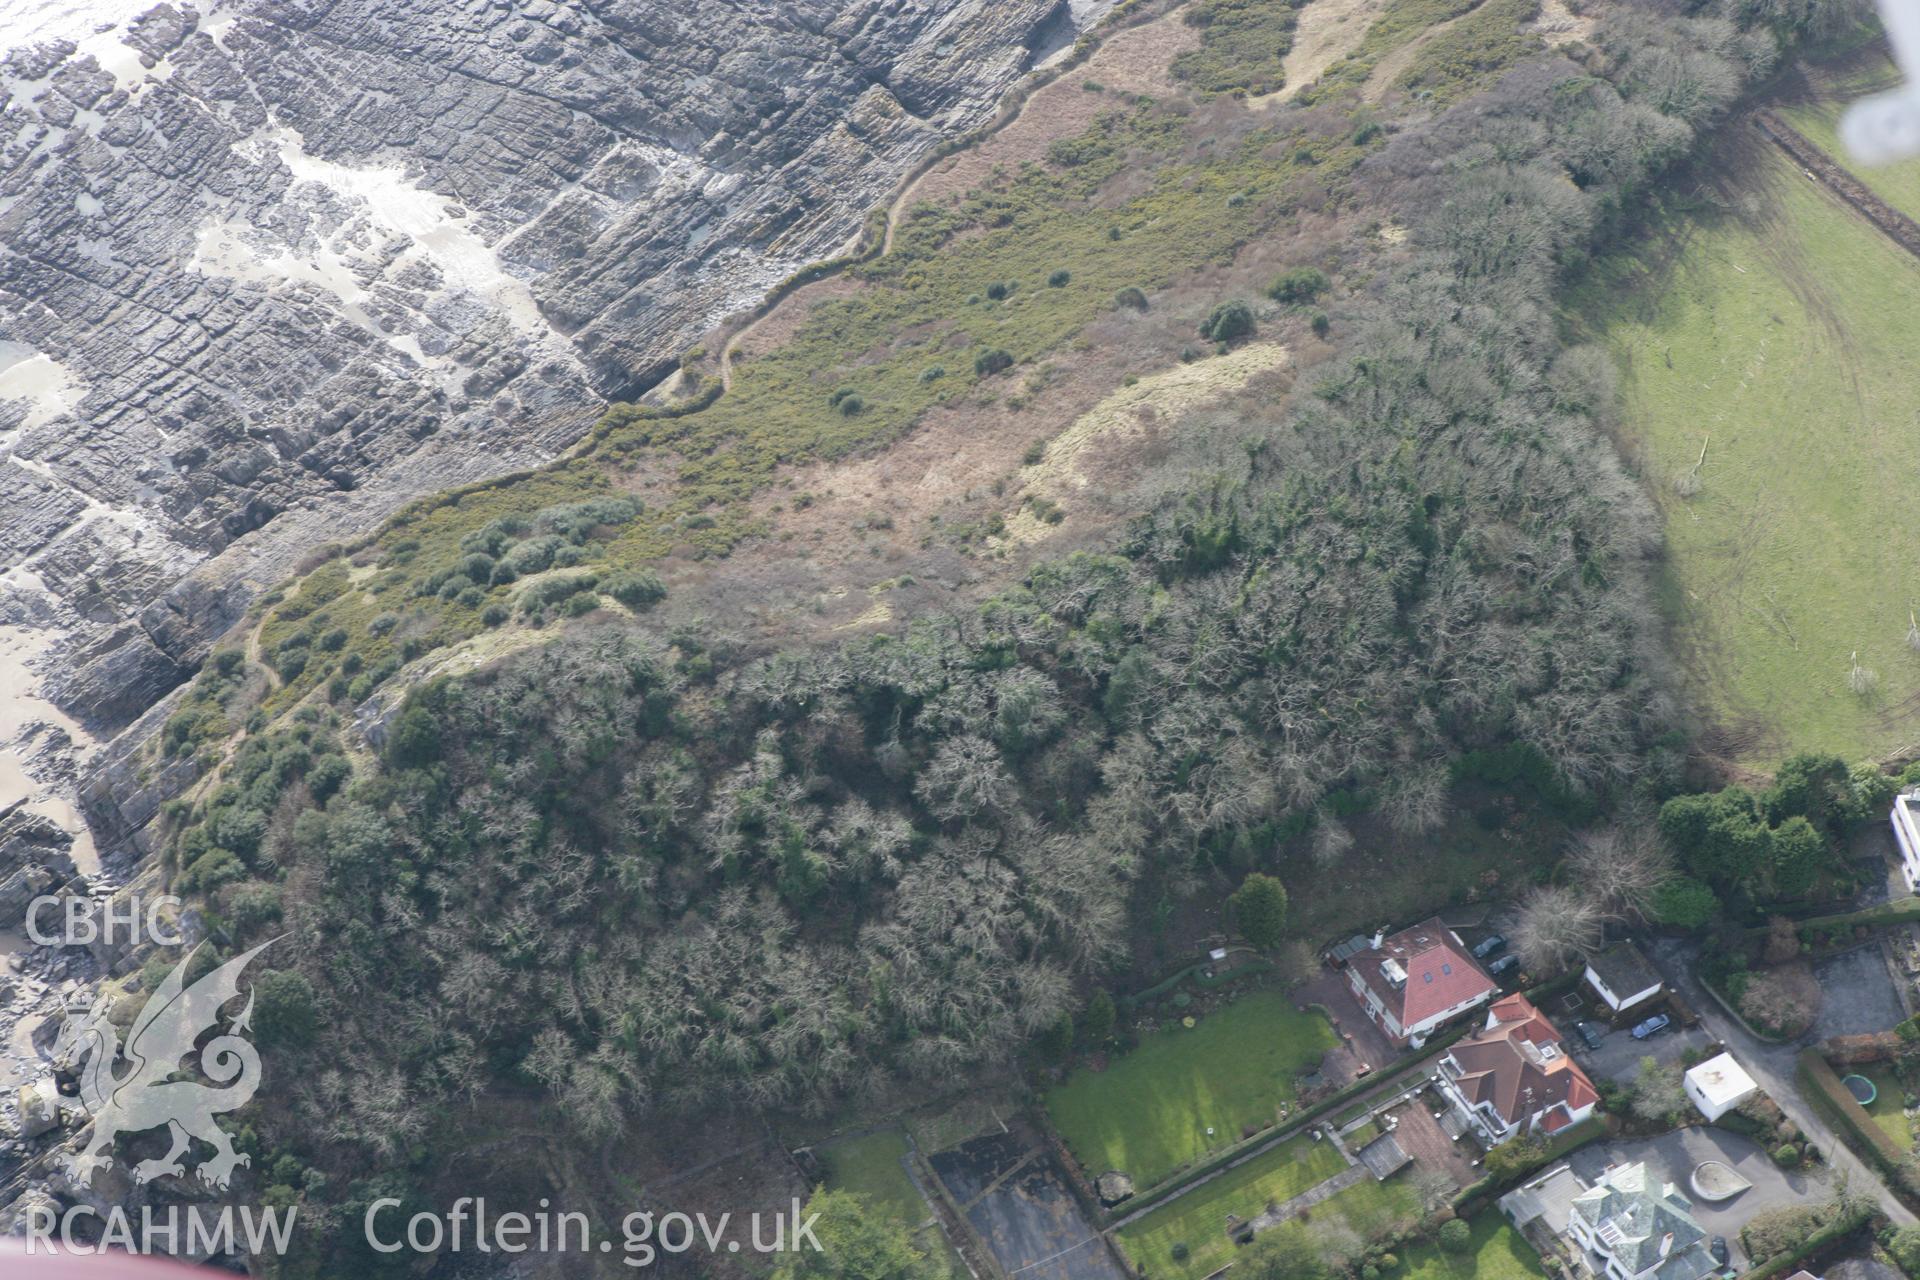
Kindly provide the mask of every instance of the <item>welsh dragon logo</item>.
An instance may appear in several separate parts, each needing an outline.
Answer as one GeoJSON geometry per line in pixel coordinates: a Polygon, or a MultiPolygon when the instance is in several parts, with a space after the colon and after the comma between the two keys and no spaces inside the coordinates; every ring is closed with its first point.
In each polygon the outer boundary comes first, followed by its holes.
{"type": "Polygon", "coordinates": [[[137,1183],[186,1172],[181,1161],[195,1138],[215,1148],[215,1156],[198,1164],[197,1177],[211,1187],[226,1189],[237,1166],[250,1164],[250,1157],[234,1150],[230,1136],[213,1119],[247,1104],[260,1086],[261,1066],[257,1051],[246,1038],[254,1005],[251,986],[245,1008],[219,1034],[197,1050],[200,1070],[215,1086],[173,1078],[203,1033],[218,1026],[221,1008],[239,996],[239,979],[248,964],[270,941],[230,960],[186,988],[183,978],[199,947],[173,969],[143,1007],[123,1048],[103,1008],[69,1019],[54,1048],[79,1068],[79,1092],[94,1120],[89,1147],[73,1156],[69,1171],[79,1185],[89,1185],[95,1169],[110,1165],[117,1135],[168,1127],[172,1146],[163,1157],[141,1161],[132,1172],[137,1183]],[[131,1068],[117,1075],[114,1068],[122,1058],[131,1068]]]}

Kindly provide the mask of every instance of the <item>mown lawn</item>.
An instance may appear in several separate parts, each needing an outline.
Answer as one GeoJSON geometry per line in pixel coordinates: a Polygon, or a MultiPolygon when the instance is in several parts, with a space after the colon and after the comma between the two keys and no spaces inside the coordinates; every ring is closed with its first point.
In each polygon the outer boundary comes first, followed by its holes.
{"type": "Polygon", "coordinates": [[[1205,1276],[1231,1260],[1235,1247],[1224,1230],[1228,1214],[1247,1220],[1263,1212],[1270,1203],[1283,1203],[1342,1171],[1347,1166],[1331,1144],[1302,1135],[1196,1188],[1117,1233],[1123,1247],[1143,1273],[1154,1280],[1205,1276]],[[1174,1259],[1175,1245],[1185,1244],[1187,1255],[1183,1261],[1174,1259]]]}
{"type": "Polygon", "coordinates": [[[931,1212],[902,1163],[910,1149],[906,1136],[898,1130],[886,1130],[872,1134],[840,1140],[818,1150],[829,1188],[854,1192],[866,1198],[871,1208],[897,1219],[901,1225],[912,1228],[929,1219],[931,1212]]]}
{"type": "Polygon", "coordinates": [[[1401,1267],[1386,1274],[1389,1280],[1528,1280],[1545,1275],[1536,1250],[1496,1211],[1487,1211],[1471,1221],[1471,1248],[1462,1255],[1446,1254],[1429,1242],[1411,1243],[1400,1251],[1401,1267]]]}
{"type": "Polygon", "coordinates": [[[1920,659],[1904,644],[1915,594],[1905,551],[1920,537],[1920,507],[1911,500],[1912,438],[1920,416],[1920,382],[1912,373],[1920,324],[1920,264],[1794,168],[1776,148],[1746,140],[1729,208],[1700,205],[1596,266],[1575,313],[1615,356],[1623,376],[1625,427],[1663,515],[1667,554],[1662,588],[1690,701],[1722,731],[1715,746],[1735,759],[1767,765],[1796,750],[1828,750],[1853,758],[1878,757],[1912,740],[1916,716],[1908,701],[1920,690],[1920,659]],[[1849,690],[1854,655],[1878,683],[1866,697],[1849,690]],[[1695,495],[1677,491],[1705,444],[1695,495]]]}
{"type": "Polygon", "coordinates": [[[1314,1068],[1336,1041],[1330,1025],[1319,1013],[1300,1013],[1281,992],[1256,992],[1199,1019],[1194,1029],[1177,1026],[1148,1037],[1133,1051],[1110,1061],[1105,1071],[1079,1070],[1046,1096],[1046,1107],[1058,1131],[1085,1168],[1094,1174],[1116,1169],[1129,1173],[1142,1190],[1199,1157],[1240,1140],[1243,1126],[1275,1121],[1279,1104],[1295,1098],[1295,1077],[1314,1068]]]}
{"type": "Polygon", "coordinates": [[[1335,1224],[1343,1224],[1363,1241],[1377,1241],[1395,1236],[1414,1225],[1420,1217],[1420,1204],[1410,1176],[1414,1170],[1410,1168],[1383,1183],[1367,1178],[1344,1190],[1312,1209],[1308,1224],[1309,1230],[1323,1230],[1335,1224]]]}
{"type": "Polygon", "coordinates": [[[1883,1064],[1870,1064],[1847,1069],[1837,1069],[1841,1075],[1858,1074],[1870,1079],[1878,1092],[1875,1101],[1864,1108],[1877,1126],[1889,1135],[1901,1148],[1910,1148],[1913,1144],[1912,1132],[1904,1111],[1905,1087],[1891,1069],[1883,1064]]]}

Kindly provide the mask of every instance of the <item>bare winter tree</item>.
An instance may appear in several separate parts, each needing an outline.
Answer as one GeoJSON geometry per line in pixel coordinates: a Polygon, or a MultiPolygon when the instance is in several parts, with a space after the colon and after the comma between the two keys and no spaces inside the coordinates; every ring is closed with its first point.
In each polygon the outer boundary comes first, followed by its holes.
{"type": "Polygon", "coordinates": [[[1636,1075],[1629,1105],[1634,1114],[1645,1120],[1664,1123],[1685,1111],[1688,1105],[1681,1073],[1675,1065],[1659,1063],[1655,1058],[1649,1056],[1642,1059],[1636,1075]]]}
{"type": "Polygon", "coordinates": [[[1847,686],[1852,693],[1864,699],[1873,694],[1878,687],[1879,677],[1877,671],[1860,663],[1856,650],[1850,657],[1850,664],[1847,676],[1847,686]]]}
{"type": "Polygon", "coordinates": [[[1584,893],[1561,885],[1536,889],[1523,903],[1512,931],[1514,950],[1529,969],[1538,972],[1557,971],[1576,956],[1598,949],[1603,937],[1604,916],[1595,901],[1584,893]]]}
{"type": "Polygon", "coordinates": [[[1394,769],[1384,786],[1383,806],[1389,824],[1398,832],[1408,835],[1427,834],[1445,823],[1449,801],[1449,779],[1445,763],[1434,762],[1421,765],[1394,769]]]}
{"type": "Polygon", "coordinates": [[[1449,1200],[1456,1189],[1456,1184],[1450,1175],[1438,1169],[1423,1169],[1415,1173],[1411,1184],[1424,1211],[1431,1212],[1449,1200]]]}
{"type": "Polygon", "coordinates": [[[1311,851],[1314,862],[1321,867],[1330,867],[1338,864],[1352,847],[1355,839],[1344,823],[1327,811],[1317,811],[1317,817],[1311,841],[1311,851]]]}
{"type": "Polygon", "coordinates": [[[1655,894],[1673,877],[1671,855],[1652,827],[1637,824],[1609,826],[1577,835],[1567,860],[1574,884],[1579,885],[1595,909],[1608,921],[1635,922],[1645,919],[1655,894]]]}

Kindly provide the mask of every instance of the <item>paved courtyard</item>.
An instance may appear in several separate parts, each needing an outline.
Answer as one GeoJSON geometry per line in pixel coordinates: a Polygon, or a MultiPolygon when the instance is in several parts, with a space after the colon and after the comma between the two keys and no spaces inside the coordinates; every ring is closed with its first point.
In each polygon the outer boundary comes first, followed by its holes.
{"type": "Polygon", "coordinates": [[[1693,1204],[1694,1217],[1710,1235],[1723,1235],[1739,1264],[1747,1262],[1739,1240],[1739,1227],[1761,1212],[1788,1205],[1820,1201],[1832,1193],[1822,1177],[1781,1170],[1755,1141],[1712,1126],[1694,1126],[1649,1139],[1619,1140],[1591,1144],[1572,1153],[1566,1162],[1589,1184],[1595,1183],[1608,1166],[1645,1161],[1652,1172],[1675,1184],[1693,1204]],[[1707,1159],[1723,1160],[1754,1185],[1749,1189],[1718,1205],[1697,1198],[1688,1185],[1693,1168],[1707,1159]]]}
{"type": "Polygon", "coordinates": [[[1906,1017],[1880,945],[1876,942],[1814,964],[1814,975],[1825,996],[1809,1038],[1815,1040],[1841,1035],[1857,1035],[1889,1030],[1906,1017]]]}
{"type": "Polygon", "coordinates": [[[1482,1172],[1473,1165],[1481,1154],[1479,1147],[1470,1136],[1452,1140],[1432,1114],[1444,1108],[1444,1102],[1435,1090],[1429,1089],[1411,1103],[1404,1104],[1393,1111],[1399,1122],[1394,1134],[1401,1147],[1421,1169],[1445,1173],[1461,1186],[1476,1180],[1482,1172]]]}

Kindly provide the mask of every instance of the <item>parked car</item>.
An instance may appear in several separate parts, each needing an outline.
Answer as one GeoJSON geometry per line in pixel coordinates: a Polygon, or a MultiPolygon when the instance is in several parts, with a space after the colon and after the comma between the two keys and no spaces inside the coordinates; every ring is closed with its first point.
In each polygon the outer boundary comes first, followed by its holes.
{"type": "Polygon", "coordinates": [[[1636,1040],[1645,1040],[1671,1027],[1671,1018],[1665,1014],[1656,1014],[1633,1027],[1631,1033],[1636,1040]]]}
{"type": "Polygon", "coordinates": [[[1712,1236],[1709,1246],[1709,1253],[1716,1264],[1724,1268],[1729,1264],[1730,1255],[1727,1243],[1724,1237],[1718,1236],[1712,1236]]]}
{"type": "Polygon", "coordinates": [[[1579,1036],[1589,1050],[1596,1050],[1600,1048],[1606,1032],[1606,1028],[1590,1021],[1580,1021],[1576,1025],[1579,1036]]]}
{"type": "Polygon", "coordinates": [[[1505,948],[1508,941],[1501,935],[1496,933],[1487,937],[1472,948],[1472,955],[1477,959],[1484,959],[1505,948]]]}
{"type": "Polygon", "coordinates": [[[1489,974],[1496,978],[1501,977],[1519,966],[1519,956],[1511,954],[1500,957],[1487,966],[1489,974]]]}

